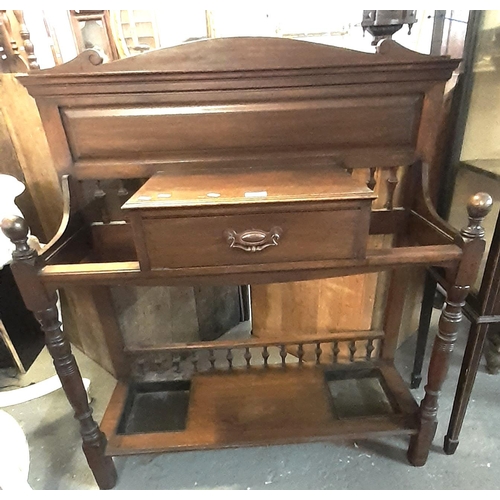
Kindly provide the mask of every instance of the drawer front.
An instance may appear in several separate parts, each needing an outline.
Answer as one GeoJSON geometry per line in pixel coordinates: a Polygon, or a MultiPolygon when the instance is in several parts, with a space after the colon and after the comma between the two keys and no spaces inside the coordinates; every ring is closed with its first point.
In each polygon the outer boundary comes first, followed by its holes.
{"type": "Polygon", "coordinates": [[[142,219],[143,256],[149,260],[149,264],[142,259],[141,268],[179,268],[205,266],[221,266],[335,259],[355,259],[364,258],[369,226],[369,204],[361,203],[354,208],[338,210],[236,215],[166,218],[158,217],[142,219]]]}

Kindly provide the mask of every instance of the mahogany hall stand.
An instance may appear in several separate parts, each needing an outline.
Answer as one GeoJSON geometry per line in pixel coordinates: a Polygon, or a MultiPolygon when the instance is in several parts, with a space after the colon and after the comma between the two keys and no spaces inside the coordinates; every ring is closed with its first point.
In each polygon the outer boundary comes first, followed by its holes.
{"type": "Polygon", "coordinates": [[[425,465],[436,428],[438,399],[470,285],[474,282],[484,248],[480,224],[492,202],[484,192],[473,197],[468,205],[469,223],[460,233],[438,217],[432,206],[428,177],[439,175],[434,156],[444,85],[459,61],[414,53],[391,41],[383,41],[374,55],[284,38],[242,38],[197,41],[104,64],[98,53],[89,49],[67,64],[19,77],[38,105],[56,167],[60,175],[66,206],[60,230],[39,256],[26,244],[27,224],[18,217],[3,220],[2,230],[15,244],[12,269],[24,299],[41,324],[64,390],[79,422],[85,455],[100,488],[113,488],[117,477],[111,456],[117,455],[311,441],[396,434],[411,435],[407,459],[415,466],[425,465]],[[167,345],[125,342],[117,326],[108,287],[132,286],[275,283],[379,272],[390,273],[384,331],[322,332],[301,339],[289,331],[274,340],[243,339],[167,345]],[[94,422],[78,368],[57,316],[56,292],[60,287],[91,286],[108,327],[106,338],[119,379],[100,427],[94,422]],[[431,359],[425,395],[419,408],[393,364],[407,285],[405,270],[412,266],[443,268],[447,295],[431,359]],[[377,411],[353,417],[340,388],[352,381],[367,384],[377,395],[377,411]],[[370,209],[377,169],[389,173],[385,209],[370,209]],[[376,235],[386,235],[392,245],[371,250],[368,241],[376,235]],[[355,174],[365,171],[367,180],[360,182],[355,174]]]}

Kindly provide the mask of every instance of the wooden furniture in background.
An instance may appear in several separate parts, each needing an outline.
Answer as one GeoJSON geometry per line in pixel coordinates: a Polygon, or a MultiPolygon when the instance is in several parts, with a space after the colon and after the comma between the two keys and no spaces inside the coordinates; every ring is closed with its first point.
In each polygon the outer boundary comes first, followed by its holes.
{"type": "MultiPolygon", "coordinates": [[[[498,148],[496,120],[499,111],[498,104],[500,47],[498,11],[470,11],[464,54],[463,70],[458,80],[453,103],[454,124],[447,139],[447,155],[444,161],[446,176],[443,181],[439,210],[453,226],[458,221],[460,204],[477,189],[488,189],[496,200],[500,194],[498,148]]],[[[484,351],[488,371],[495,371],[495,364],[499,362],[500,350],[500,334],[498,330],[498,300],[499,214],[500,206],[496,203],[484,227],[486,244],[486,250],[476,279],[467,298],[465,311],[471,323],[447,434],[445,438],[444,451],[452,455],[458,447],[460,433],[482,355],[484,351]]],[[[418,387],[436,287],[436,277],[433,272],[427,278],[412,379],[413,386],[418,387]]],[[[438,298],[444,293],[440,288],[438,298]]]]}
{"type": "Polygon", "coordinates": [[[69,10],[70,18],[77,48],[80,53],[87,49],[93,48],[102,52],[110,60],[115,60],[121,58],[113,36],[109,11],[105,10],[69,10]]]}
{"type": "Polygon", "coordinates": [[[19,218],[4,219],[1,229],[16,243],[13,270],[26,303],[40,321],[64,389],[79,422],[85,454],[100,488],[112,488],[117,478],[111,455],[277,443],[396,434],[411,435],[408,458],[415,467],[425,465],[436,428],[438,395],[445,378],[465,298],[474,281],[484,248],[480,223],[491,207],[491,197],[480,193],[468,203],[469,223],[460,233],[437,216],[430,201],[428,164],[436,161],[436,133],[444,85],[459,61],[414,53],[386,40],[375,55],[280,38],[233,38],[195,42],[104,64],[96,51],[87,51],[65,65],[21,78],[38,104],[55,164],[63,182],[66,206],[60,231],[39,256],[26,246],[27,225],[19,218]],[[388,270],[388,295],[382,330],[319,333],[302,337],[283,331],[279,338],[176,343],[167,340],[150,345],[123,336],[107,296],[112,286],[251,284],[302,281],[379,272],[388,270]],[[54,307],[57,288],[91,287],[108,320],[104,341],[115,346],[113,362],[119,381],[100,429],[93,418],[78,369],[54,307]],[[443,285],[448,293],[433,351],[424,397],[419,408],[392,363],[403,313],[408,268],[444,268],[443,285]],[[391,188],[382,209],[369,209],[374,192],[351,173],[364,168],[370,186],[377,169],[387,169],[395,182],[398,164],[407,167],[401,183],[401,202],[397,204],[391,188]],[[353,400],[352,388],[361,385],[375,398],[375,407],[353,400]],[[383,235],[393,239],[391,248],[369,248],[368,238],[383,235]]]}
{"type": "Polygon", "coordinates": [[[22,10],[0,10],[0,72],[5,73],[20,73],[39,68],[36,56],[34,52],[34,46],[30,38],[30,34],[24,19],[24,15],[22,10]]]}
{"type": "MultiPolygon", "coordinates": [[[[471,323],[447,434],[445,438],[444,449],[447,454],[454,454],[459,444],[459,437],[482,356],[484,354],[487,368],[490,373],[496,373],[500,364],[500,302],[499,298],[500,290],[500,206],[495,203],[492,213],[484,227],[487,241],[486,250],[479,271],[478,276],[466,301],[464,312],[471,323]]],[[[479,160],[459,163],[454,188],[453,203],[449,220],[456,221],[458,217],[458,208],[472,190],[488,189],[497,200],[500,195],[500,160],[479,160]]],[[[421,379],[421,371],[436,289],[436,276],[432,273],[428,273],[422,309],[422,321],[420,326],[415,355],[415,367],[412,374],[412,387],[418,387],[421,379]]]]}
{"type": "Polygon", "coordinates": [[[157,25],[156,12],[151,10],[114,10],[110,11],[110,18],[112,29],[120,57],[129,57],[146,51],[160,48],[159,31],[157,25]]]}
{"type": "Polygon", "coordinates": [[[496,217],[496,224],[480,288],[477,294],[473,294],[468,298],[464,311],[471,324],[454,401],[448,429],[444,443],[444,451],[448,454],[454,454],[459,444],[459,436],[463,423],[476,376],[482,356],[484,352],[488,369],[492,373],[497,373],[500,366],[500,246],[500,217],[496,217]]]}

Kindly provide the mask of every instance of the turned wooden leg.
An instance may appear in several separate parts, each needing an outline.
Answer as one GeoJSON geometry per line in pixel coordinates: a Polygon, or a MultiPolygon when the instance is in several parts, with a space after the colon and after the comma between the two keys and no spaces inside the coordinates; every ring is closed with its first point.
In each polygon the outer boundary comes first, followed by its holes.
{"type": "Polygon", "coordinates": [[[54,290],[49,290],[39,278],[36,251],[30,248],[28,244],[28,235],[29,229],[25,221],[20,217],[15,216],[4,219],[1,224],[2,230],[15,245],[11,268],[17,284],[27,308],[33,311],[45,334],[46,345],[53,359],[55,368],[67,397],[75,412],[75,418],[80,422],[80,430],[83,440],[83,450],[98,485],[102,489],[110,489],[115,485],[117,476],[116,471],[112,458],[104,455],[106,443],[105,437],[92,417],[92,413],[79,369],[72,353],[70,345],[61,328],[56,305],[57,296],[54,290]]]}
{"type": "Polygon", "coordinates": [[[474,324],[470,329],[468,340],[462,364],[449,425],[447,434],[444,441],[444,449],[445,453],[451,455],[456,451],[459,443],[459,436],[465,416],[468,404],[478,369],[488,328],[488,324],[474,324]]]}
{"type": "Polygon", "coordinates": [[[425,390],[425,395],[421,403],[419,413],[419,428],[417,434],[411,437],[408,453],[408,459],[414,466],[423,466],[426,462],[437,427],[438,398],[449,368],[450,356],[456,340],[459,325],[462,319],[462,309],[470,288],[477,276],[485,246],[482,222],[491,209],[492,201],[491,197],[485,193],[479,193],[471,197],[467,206],[469,220],[468,225],[460,231],[460,237],[456,240],[462,249],[462,258],[453,276],[449,273],[447,277],[449,283],[445,305],[442,311],[439,321],[438,333],[434,342],[428,373],[428,380],[425,390]]]}
{"type": "Polygon", "coordinates": [[[425,396],[420,405],[420,427],[418,433],[411,438],[408,456],[410,463],[416,466],[423,466],[426,462],[437,427],[438,398],[449,368],[450,356],[457,337],[458,327],[462,319],[462,308],[469,290],[469,286],[453,286],[448,292],[448,296],[439,321],[439,330],[434,342],[428,374],[428,382],[425,388],[425,396]]]}
{"type": "Polygon", "coordinates": [[[106,438],[93,418],[87,395],[77,363],[71,351],[70,345],[61,328],[61,324],[58,318],[58,311],[55,305],[45,310],[35,312],[36,317],[40,323],[45,335],[47,348],[53,359],[55,368],[67,398],[75,412],[75,418],[80,422],[80,431],[83,441],[83,450],[98,485],[102,489],[109,489],[114,487],[117,478],[116,471],[112,458],[105,455],[106,438]]]}

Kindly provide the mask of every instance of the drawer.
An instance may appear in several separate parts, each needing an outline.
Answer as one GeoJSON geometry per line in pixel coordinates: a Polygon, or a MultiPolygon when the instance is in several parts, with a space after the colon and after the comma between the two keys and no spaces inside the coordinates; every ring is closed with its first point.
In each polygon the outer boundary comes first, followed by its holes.
{"type": "Polygon", "coordinates": [[[182,217],[168,217],[161,209],[152,217],[142,216],[133,219],[139,258],[142,269],[177,268],[208,266],[223,266],[339,259],[364,259],[369,227],[370,201],[343,202],[341,210],[333,203],[328,209],[309,211],[279,212],[182,217]]]}

